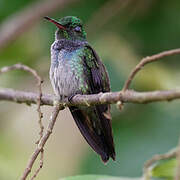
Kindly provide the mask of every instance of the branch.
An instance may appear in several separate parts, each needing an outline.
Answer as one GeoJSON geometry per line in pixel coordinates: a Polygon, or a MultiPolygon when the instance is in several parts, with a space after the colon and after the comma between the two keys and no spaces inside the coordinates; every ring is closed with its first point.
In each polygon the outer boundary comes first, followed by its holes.
{"type": "Polygon", "coordinates": [[[31,27],[42,17],[57,10],[61,10],[62,9],[69,4],[77,0],[50,0],[52,1],[47,0],[45,1],[40,1],[36,2],[25,8],[21,11],[17,13],[10,17],[1,24],[0,33],[0,49],[5,47],[6,46],[12,41],[14,40],[24,32],[31,27]]]}
{"type": "MultiPolygon", "coordinates": [[[[60,110],[64,108],[58,104],[56,104],[53,109],[53,111],[50,118],[50,121],[47,128],[46,132],[43,136],[38,144],[38,145],[31,157],[23,174],[21,178],[21,180],[25,180],[31,171],[33,165],[38,156],[42,151],[43,153],[43,148],[50,135],[51,134],[56,121],[58,115],[60,110]]],[[[39,170],[38,168],[37,172],[39,170]]],[[[35,175],[36,177],[36,172],[35,175]]],[[[34,179],[34,176],[33,177],[34,179]]]]}
{"type": "Polygon", "coordinates": [[[164,57],[170,56],[173,55],[180,54],[180,47],[179,49],[175,49],[162,52],[161,53],[150,56],[148,56],[142,59],[131,72],[127,80],[124,85],[123,90],[124,91],[126,91],[129,87],[133,79],[138,72],[147,64],[158,60],[164,57]]]}
{"type": "Polygon", "coordinates": [[[42,114],[40,106],[41,104],[42,90],[41,85],[43,82],[42,78],[41,78],[35,70],[25,65],[21,64],[14,64],[16,65],[8,66],[4,67],[0,69],[0,74],[8,72],[14,70],[22,70],[28,72],[36,79],[39,92],[39,94],[37,98],[37,111],[39,116],[39,120],[38,122],[40,126],[40,134],[39,132],[40,137],[39,139],[41,138],[43,134],[43,130],[44,128],[42,124],[42,118],[43,114],[42,114]]]}
{"type": "MultiPolygon", "coordinates": [[[[14,70],[21,70],[31,73],[32,76],[36,79],[38,88],[39,89],[39,93],[37,99],[37,110],[39,117],[38,124],[39,122],[40,130],[39,134],[40,136],[36,144],[38,144],[41,139],[43,135],[43,133],[44,127],[42,123],[42,119],[43,115],[41,111],[41,104],[42,90],[41,85],[43,82],[42,78],[41,78],[35,70],[25,65],[19,64],[14,64],[16,65],[8,66],[4,67],[0,69],[0,74],[8,72],[14,70]]],[[[36,177],[43,165],[43,150],[42,148],[40,162],[40,166],[36,171],[34,175],[31,179],[32,180],[33,180],[35,176],[36,177]]]]}
{"type": "MultiPolygon", "coordinates": [[[[36,104],[38,96],[38,94],[37,93],[29,92],[20,91],[6,88],[1,88],[0,91],[0,100],[6,101],[10,101],[18,103],[26,103],[27,105],[36,104]]],[[[45,95],[43,94],[41,98],[41,105],[48,105],[53,106],[53,96],[49,95],[45,95]]]]}
{"type": "Polygon", "coordinates": [[[44,161],[44,150],[42,147],[40,161],[40,165],[38,169],[36,170],[34,174],[31,178],[31,180],[33,180],[35,177],[36,179],[36,177],[42,168],[44,163],[43,159],[44,161]]]}
{"type": "MultiPolygon", "coordinates": [[[[102,93],[90,95],[77,95],[72,98],[71,102],[68,101],[68,99],[65,99],[59,103],[66,106],[77,105],[86,105],[84,106],[103,104],[112,104],[116,103],[120,101],[127,103],[135,103],[139,104],[150,103],[160,101],[169,101],[177,99],[180,99],[180,90],[169,90],[157,91],[143,92],[139,92],[131,90],[126,90],[124,93],[123,91],[117,92],[102,93]]],[[[29,105],[32,104],[36,104],[37,102],[38,95],[37,93],[27,92],[10,89],[5,88],[1,88],[0,91],[0,101],[10,101],[18,103],[25,103],[29,105]]],[[[53,102],[56,98],[52,95],[46,94],[42,94],[41,101],[41,105],[46,105],[53,106],[53,102]]]]}

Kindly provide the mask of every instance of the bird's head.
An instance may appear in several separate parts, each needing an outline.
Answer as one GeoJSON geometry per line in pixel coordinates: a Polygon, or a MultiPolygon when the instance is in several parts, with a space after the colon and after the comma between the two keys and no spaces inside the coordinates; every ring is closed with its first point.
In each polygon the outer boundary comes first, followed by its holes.
{"type": "Polygon", "coordinates": [[[51,22],[56,25],[57,29],[58,28],[55,34],[56,39],[58,40],[63,39],[72,40],[76,40],[85,41],[86,39],[86,33],[83,27],[83,23],[82,22],[79,18],[72,16],[67,16],[62,18],[58,21],[55,20],[46,16],[45,19],[51,22]]]}

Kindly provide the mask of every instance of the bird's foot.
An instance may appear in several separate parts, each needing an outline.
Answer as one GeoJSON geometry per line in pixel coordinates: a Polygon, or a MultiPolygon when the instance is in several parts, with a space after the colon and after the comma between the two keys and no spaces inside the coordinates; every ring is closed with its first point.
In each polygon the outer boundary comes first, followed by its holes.
{"type": "Polygon", "coordinates": [[[72,95],[68,97],[68,100],[71,104],[72,102],[73,97],[77,95],[78,94],[72,94],[72,95]]]}

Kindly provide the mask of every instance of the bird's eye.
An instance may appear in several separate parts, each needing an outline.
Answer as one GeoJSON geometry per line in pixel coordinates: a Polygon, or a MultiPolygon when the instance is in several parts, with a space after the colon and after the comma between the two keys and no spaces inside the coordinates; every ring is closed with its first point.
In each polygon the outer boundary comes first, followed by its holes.
{"type": "Polygon", "coordinates": [[[81,27],[79,26],[77,26],[73,29],[77,32],[81,32],[81,27]]]}

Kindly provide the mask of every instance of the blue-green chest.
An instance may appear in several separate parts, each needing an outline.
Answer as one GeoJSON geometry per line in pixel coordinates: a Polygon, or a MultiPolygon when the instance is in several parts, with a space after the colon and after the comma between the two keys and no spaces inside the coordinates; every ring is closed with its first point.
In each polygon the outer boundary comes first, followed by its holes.
{"type": "Polygon", "coordinates": [[[61,50],[58,55],[58,60],[59,66],[63,66],[63,67],[68,69],[66,70],[73,72],[73,74],[79,78],[82,78],[84,69],[83,64],[82,56],[83,58],[82,49],[82,48],[79,48],[79,49],[68,51],[70,50],[61,50]]]}
{"type": "Polygon", "coordinates": [[[83,58],[82,60],[83,52],[83,48],[78,48],[76,49],[67,49],[55,50],[54,48],[52,53],[51,51],[51,66],[50,73],[51,81],[53,81],[55,90],[57,94],[61,94],[67,96],[69,96],[75,93],[85,93],[88,88],[87,84],[85,80],[84,71],[83,58]],[[57,87],[59,88],[55,89],[57,87]]]}

